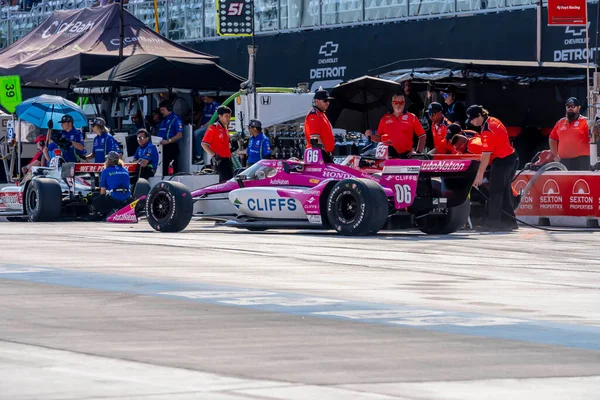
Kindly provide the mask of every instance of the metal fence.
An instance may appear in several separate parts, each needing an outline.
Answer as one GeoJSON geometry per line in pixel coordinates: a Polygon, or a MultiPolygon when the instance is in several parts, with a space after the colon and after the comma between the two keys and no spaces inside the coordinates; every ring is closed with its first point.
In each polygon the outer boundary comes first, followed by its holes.
{"type": "MultiPolygon", "coordinates": [[[[538,0],[255,0],[255,28],[258,34],[279,31],[297,30],[380,22],[394,20],[435,18],[446,17],[454,15],[495,12],[535,7],[538,0]]],[[[159,27],[161,34],[174,41],[190,41],[216,37],[216,0],[159,0],[159,27]]],[[[0,6],[0,47],[4,47],[23,37],[55,10],[60,10],[94,6],[94,0],[42,0],[33,4],[24,10],[22,6],[0,6]]],[[[153,0],[131,0],[125,5],[130,12],[150,27],[155,28],[154,5],[153,0]]]]}

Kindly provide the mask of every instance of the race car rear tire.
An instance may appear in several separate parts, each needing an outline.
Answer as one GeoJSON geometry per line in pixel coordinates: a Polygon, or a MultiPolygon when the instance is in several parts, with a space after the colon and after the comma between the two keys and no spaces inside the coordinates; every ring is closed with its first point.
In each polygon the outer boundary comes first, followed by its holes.
{"type": "Polygon", "coordinates": [[[139,178],[135,185],[135,188],[133,194],[133,199],[135,200],[147,195],[150,191],[151,190],[151,186],[147,180],[142,178],[139,178]]]}
{"type": "Polygon", "coordinates": [[[158,231],[165,232],[178,232],[186,228],[191,219],[193,211],[193,200],[190,191],[182,184],[178,182],[160,182],[151,190],[146,199],[146,205],[145,210],[147,219],[152,228],[158,231]]]}
{"type": "Polygon", "coordinates": [[[332,189],[327,198],[327,217],[330,225],[339,233],[345,236],[359,236],[375,234],[385,226],[388,216],[388,199],[382,187],[374,181],[363,179],[346,179],[337,183],[332,189]]]}
{"type": "Polygon", "coordinates": [[[455,232],[462,228],[467,223],[471,208],[469,198],[462,204],[454,207],[450,207],[447,214],[443,215],[428,215],[420,219],[419,224],[419,230],[427,234],[447,234],[455,232]]]}
{"type": "Polygon", "coordinates": [[[45,222],[56,221],[60,216],[62,205],[62,192],[60,184],[56,180],[45,178],[39,178],[31,181],[27,188],[24,201],[24,206],[30,222],[45,222]]]}

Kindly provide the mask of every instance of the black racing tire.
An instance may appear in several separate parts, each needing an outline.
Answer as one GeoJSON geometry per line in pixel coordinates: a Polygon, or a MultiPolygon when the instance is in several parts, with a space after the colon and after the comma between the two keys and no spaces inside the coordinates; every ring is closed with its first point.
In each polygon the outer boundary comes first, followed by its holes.
{"type": "Polygon", "coordinates": [[[60,184],[55,180],[47,178],[38,178],[31,181],[27,188],[24,201],[25,210],[28,216],[28,220],[32,222],[48,222],[55,221],[59,219],[62,207],[62,192],[60,184]]]}
{"type": "Polygon", "coordinates": [[[179,232],[186,228],[190,221],[193,213],[193,201],[191,193],[182,183],[177,182],[163,181],[151,189],[146,200],[145,207],[145,211],[147,219],[152,228],[161,232],[179,232]]]}
{"type": "Polygon", "coordinates": [[[443,215],[428,215],[421,218],[419,222],[419,230],[424,233],[429,234],[449,234],[460,230],[468,221],[471,208],[470,200],[468,199],[462,204],[454,207],[450,207],[447,214],[443,215]]]}
{"type": "Polygon", "coordinates": [[[143,178],[139,178],[135,185],[135,186],[133,194],[133,199],[135,200],[147,195],[150,191],[151,190],[151,186],[149,182],[145,179],[143,178]]]}
{"type": "Polygon", "coordinates": [[[377,182],[364,179],[346,179],[336,183],[327,197],[327,216],[330,226],[343,236],[362,236],[375,234],[384,227],[387,222],[389,207],[388,199],[383,189],[377,182]]]}

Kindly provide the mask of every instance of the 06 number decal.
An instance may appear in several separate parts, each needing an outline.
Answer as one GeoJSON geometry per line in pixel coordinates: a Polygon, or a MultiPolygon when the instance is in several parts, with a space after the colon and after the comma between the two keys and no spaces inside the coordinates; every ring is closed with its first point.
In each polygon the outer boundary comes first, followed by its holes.
{"type": "Polygon", "coordinates": [[[319,150],[307,150],[306,161],[308,163],[317,163],[319,159],[319,150]]]}
{"type": "Polygon", "coordinates": [[[396,201],[399,204],[411,204],[412,200],[412,195],[411,188],[410,186],[406,184],[402,185],[397,183],[394,187],[395,191],[396,201]]]}
{"type": "Polygon", "coordinates": [[[237,2],[235,3],[230,3],[229,6],[227,13],[228,16],[238,16],[242,15],[244,4],[243,2],[237,2]]]}

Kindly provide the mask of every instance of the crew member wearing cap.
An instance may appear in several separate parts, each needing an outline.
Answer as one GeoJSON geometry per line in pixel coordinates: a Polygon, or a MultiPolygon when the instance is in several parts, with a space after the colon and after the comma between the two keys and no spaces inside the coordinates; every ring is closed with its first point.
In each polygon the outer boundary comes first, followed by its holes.
{"type": "Polygon", "coordinates": [[[157,135],[164,139],[160,142],[163,146],[163,177],[168,175],[169,166],[172,162],[174,172],[178,172],[177,165],[177,159],[179,155],[179,145],[177,142],[183,137],[183,125],[181,120],[173,111],[172,105],[168,100],[164,100],[158,105],[163,118],[157,135]]]}
{"type": "Polygon", "coordinates": [[[451,154],[456,153],[455,148],[447,141],[446,137],[448,128],[452,123],[443,115],[443,108],[441,104],[433,101],[428,108],[427,113],[432,123],[431,129],[434,143],[434,149],[429,153],[434,154],[451,154]]]}
{"type": "Polygon", "coordinates": [[[247,165],[248,167],[265,158],[270,158],[272,152],[269,138],[262,132],[262,125],[260,121],[256,120],[251,120],[248,126],[248,130],[251,136],[246,150],[242,150],[237,152],[238,155],[247,154],[247,165]]]}
{"type": "Polygon", "coordinates": [[[114,209],[119,209],[126,205],[131,196],[130,187],[130,176],[121,159],[121,155],[116,152],[112,151],[107,154],[105,162],[105,169],[102,171],[100,179],[100,195],[94,199],[93,204],[97,212],[104,216],[114,209]]]}
{"type": "Polygon", "coordinates": [[[139,129],[137,133],[137,140],[139,145],[133,158],[133,160],[140,165],[140,178],[148,179],[154,176],[158,165],[159,156],[155,145],[151,141],[149,132],[145,129],[139,129]]]}
{"type": "Polygon", "coordinates": [[[314,99],[314,105],[308,113],[305,119],[304,130],[307,144],[307,148],[311,148],[311,136],[318,137],[318,142],[323,145],[324,154],[323,154],[325,162],[333,162],[331,155],[335,148],[335,140],[331,124],[328,119],[326,112],[330,104],[330,100],[333,99],[326,90],[320,88],[315,92],[314,99]]]}
{"type": "Polygon", "coordinates": [[[77,162],[82,161],[85,156],[86,152],[84,144],[84,138],[82,132],[79,130],[74,128],[73,123],[73,118],[69,115],[63,115],[60,122],[62,127],[61,138],[63,143],[61,144],[62,148],[62,157],[65,162],[77,162]]]}
{"type": "Polygon", "coordinates": [[[202,146],[205,152],[213,157],[216,163],[220,182],[227,181],[233,177],[233,167],[231,159],[230,139],[229,137],[228,126],[231,118],[232,112],[230,108],[226,106],[220,106],[217,108],[218,120],[208,128],[202,142],[202,146]]]}
{"type": "Polygon", "coordinates": [[[457,94],[457,90],[455,86],[450,85],[447,89],[441,91],[441,95],[444,100],[443,109],[443,113],[446,117],[449,120],[453,123],[457,123],[462,126],[465,120],[465,107],[462,103],[458,102],[456,98],[457,94]]]}
{"type": "Polygon", "coordinates": [[[108,131],[104,118],[97,117],[92,120],[92,132],[98,135],[94,138],[93,147],[93,153],[87,156],[88,159],[94,158],[94,163],[104,163],[106,155],[110,152],[114,151],[122,155],[123,152],[120,145],[108,131]]]}
{"type": "Polygon", "coordinates": [[[490,116],[488,111],[479,105],[472,105],[466,110],[467,122],[477,127],[481,127],[482,155],[478,171],[473,186],[481,186],[486,168],[491,164],[491,170],[489,174],[490,189],[489,187],[488,214],[486,226],[482,229],[499,232],[517,229],[513,207],[511,182],[517,167],[518,159],[515,151],[510,143],[507,130],[500,120],[490,116]]]}
{"type": "Polygon", "coordinates": [[[581,170],[588,171],[590,166],[590,142],[588,121],[586,117],[580,115],[580,104],[577,98],[571,96],[566,103],[566,116],[557,122],[550,135],[549,143],[550,149],[556,160],[562,163],[569,170],[581,170]]]}
{"type": "MultiPolygon", "coordinates": [[[[421,153],[424,149],[426,138],[425,132],[418,118],[413,114],[407,111],[405,107],[406,101],[404,94],[396,94],[392,96],[392,106],[393,112],[387,114],[383,116],[379,123],[376,136],[388,135],[391,142],[389,157],[408,158],[413,150],[413,135],[417,135],[418,139],[417,152],[421,153]]],[[[367,136],[371,135],[370,131],[366,131],[367,136]]],[[[377,139],[374,141],[381,141],[377,139]]]]}
{"type": "Polygon", "coordinates": [[[22,167],[22,173],[26,174],[30,171],[33,166],[45,166],[50,162],[50,158],[46,156],[47,150],[45,153],[44,151],[46,143],[46,135],[40,135],[33,141],[37,146],[37,151],[33,158],[27,166],[22,167]]]}

